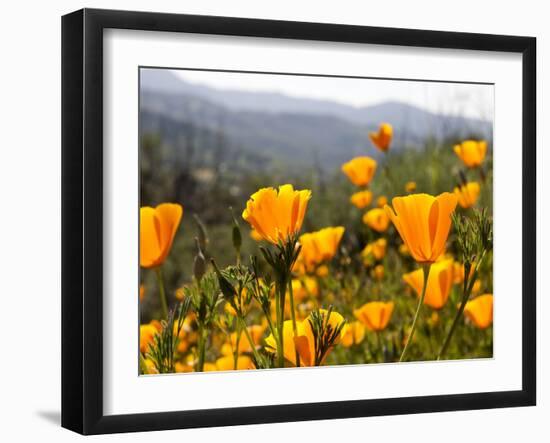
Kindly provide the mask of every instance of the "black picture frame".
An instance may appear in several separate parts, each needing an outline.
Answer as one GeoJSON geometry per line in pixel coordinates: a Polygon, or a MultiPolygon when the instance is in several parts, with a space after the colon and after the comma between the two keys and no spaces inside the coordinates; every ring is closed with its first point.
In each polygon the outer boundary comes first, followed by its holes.
{"type": "Polygon", "coordinates": [[[401,29],[206,16],[84,9],[63,16],[62,21],[62,426],[83,434],[93,434],[327,419],[536,405],[536,38],[525,37],[401,29]],[[291,404],[107,416],[103,412],[103,345],[102,341],[103,307],[102,289],[103,243],[103,31],[109,28],[308,40],[508,52],[521,54],[523,69],[522,165],[523,199],[523,250],[522,279],[522,389],[515,391],[426,396],[300,404],[291,404]]]}

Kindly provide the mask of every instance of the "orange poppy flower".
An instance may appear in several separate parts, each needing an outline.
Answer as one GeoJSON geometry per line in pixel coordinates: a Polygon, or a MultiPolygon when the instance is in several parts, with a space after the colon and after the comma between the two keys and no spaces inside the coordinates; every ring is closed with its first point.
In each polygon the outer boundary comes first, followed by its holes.
{"type": "Polygon", "coordinates": [[[479,197],[480,191],[480,187],[479,183],[475,182],[469,182],[465,184],[454,188],[454,193],[457,197],[459,205],[463,208],[469,208],[475,205],[479,197]]]}
{"type": "Polygon", "coordinates": [[[374,241],[366,245],[361,254],[363,261],[370,265],[371,255],[375,260],[379,261],[383,259],[386,253],[387,247],[387,241],[384,237],[374,241]]]}
{"type": "Polygon", "coordinates": [[[294,190],[293,185],[287,184],[280,186],[277,191],[273,188],[263,188],[253,194],[247,202],[246,208],[242,214],[243,219],[248,222],[263,239],[275,244],[282,242],[287,242],[289,238],[294,236],[300,231],[311,194],[311,190],[294,190]]]}
{"type": "MultiPolygon", "coordinates": [[[[453,284],[453,270],[454,268],[452,259],[446,259],[432,264],[428,278],[428,283],[424,300],[424,304],[436,309],[440,309],[446,304],[453,284]]],[[[424,278],[424,270],[420,268],[403,276],[404,281],[413,288],[419,297],[422,293],[424,278]]]]}
{"type": "Polygon", "coordinates": [[[175,203],[162,203],[155,208],[149,207],[140,207],[140,263],[142,267],[147,268],[156,267],[162,265],[169,253],[183,214],[183,207],[175,203]]]}
{"type": "MultiPolygon", "coordinates": [[[[215,369],[211,367],[209,368],[210,370],[225,371],[234,370],[234,357],[228,355],[217,359],[215,365],[215,369]]],[[[245,355],[237,356],[237,370],[241,370],[256,369],[251,358],[245,355]]]]}
{"type": "Polygon", "coordinates": [[[451,226],[451,213],[456,209],[457,197],[449,193],[443,193],[436,197],[426,194],[414,194],[403,197],[395,197],[392,202],[394,207],[385,206],[386,211],[414,259],[420,263],[433,263],[444,251],[446,242],[451,226]]]}
{"type": "Polygon", "coordinates": [[[372,180],[376,171],[377,163],[374,159],[366,156],[361,156],[354,158],[348,162],[342,165],[342,170],[348,177],[353,184],[357,186],[367,186],[372,180]]]}
{"type": "Polygon", "coordinates": [[[355,193],[350,197],[350,202],[355,206],[360,209],[362,209],[369,205],[372,201],[373,196],[371,191],[367,190],[363,190],[355,193]]]}
{"type": "Polygon", "coordinates": [[[355,321],[345,325],[342,330],[342,334],[341,343],[344,347],[349,347],[355,344],[359,344],[363,341],[365,334],[365,326],[359,321],[355,321]]]}
{"type": "Polygon", "coordinates": [[[140,325],[140,352],[145,353],[148,351],[149,344],[153,342],[155,336],[162,328],[160,324],[156,321],[153,321],[148,324],[140,325]]]}
{"type": "Polygon", "coordinates": [[[483,294],[467,302],[464,311],[465,316],[477,327],[481,329],[485,329],[491,325],[493,321],[493,294],[483,294]]]}
{"type": "Polygon", "coordinates": [[[386,196],[382,195],[377,198],[377,205],[379,208],[383,208],[388,202],[388,200],[386,196]]]}
{"type": "MultiPolygon", "coordinates": [[[[308,317],[304,320],[297,323],[297,333],[296,337],[294,336],[292,322],[291,320],[286,320],[283,325],[284,343],[284,349],[283,351],[285,359],[296,366],[296,352],[298,352],[301,366],[315,366],[316,342],[311,324],[308,317]]],[[[346,320],[338,313],[332,311],[327,323],[331,326],[332,330],[336,330],[339,325],[346,320]]],[[[268,351],[273,352],[276,350],[276,342],[273,336],[271,335],[265,340],[268,351]]],[[[326,318],[328,311],[322,309],[318,311],[326,318]]],[[[336,342],[340,341],[342,333],[341,333],[336,342]]],[[[327,351],[325,358],[328,354],[327,351]]]]}
{"type": "Polygon", "coordinates": [[[417,186],[416,182],[412,181],[410,181],[405,184],[405,191],[408,193],[413,193],[416,191],[417,187],[417,186]]]}
{"type": "Polygon", "coordinates": [[[373,208],[363,215],[362,219],[364,223],[374,230],[378,232],[383,232],[387,230],[389,225],[390,220],[385,210],[381,208],[373,208]]]}
{"type": "Polygon", "coordinates": [[[378,264],[380,265],[375,266],[372,272],[373,277],[378,281],[379,281],[383,280],[385,273],[385,269],[383,265],[382,264],[378,264]]]}
{"type": "Polygon", "coordinates": [[[354,316],[366,326],[370,331],[381,331],[386,328],[391,318],[394,307],[394,302],[385,302],[375,301],[373,302],[368,302],[359,308],[354,310],[354,316]]]}
{"type": "Polygon", "coordinates": [[[380,124],[378,132],[370,132],[369,137],[374,146],[381,151],[385,152],[389,149],[393,134],[393,128],[391,124],[387,123],[380,124]]]}
{"type": "Polygon", "coordinates": [[[454,146],[454,151],[458,157],[462,160],[466,167],[471,168],[479,167],[482,163],[485,157],[487,149],[487,142],[482,140],[480,141],[470,140],[466,140],[461,143],[454,146]]]}
{"type": "Polygon", "coordinates": [[[300,255],[298,260],[304,264],[308,272],[312,272],[316,266],[324,262],[331,260],[337,252],[339,244],[345,231],[344,227],[339,226],[337,227],[329,227],[313,232],[304,234],[300,236],[299,241],[301,248],[300,255]]]}
{"type": "MultiPolygon", "coordinates": [[[[262,325],[252,325],[247,327],[248,332],[252,340],[256,347],[261,344],[262,339],[266,326],[262,325]]],[[[224,343],[221,348],[222,355],[233,355],[237,345],[237,336],[236,331],[230,334],[228,342],[224,343]]],[[[238,350],[237,349],[238,354],[248,353],[252,353],[253,351],[248,340],[245,335],[243,331],[241,331],[238,350]]]]}
{"type": "Polygon", "coordinates": [[[317,279],[312,277],[307,276],[297,279],[292,279],[291,283],[295,300],[300,301],[304,300],[309,296],[315,297],[319,295],[319,289],[317,279]]]}

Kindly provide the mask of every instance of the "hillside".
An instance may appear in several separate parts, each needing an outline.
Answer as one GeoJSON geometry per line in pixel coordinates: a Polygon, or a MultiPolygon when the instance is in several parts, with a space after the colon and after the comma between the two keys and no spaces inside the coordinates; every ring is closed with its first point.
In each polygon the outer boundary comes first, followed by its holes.
{"type": "Polygon", "coordinates": [[[330,101],[291,97],[280,93],[223,90],[184,81],[168,70],[144,69],[141,73],[140,99],[142,132],[162,132],[163,142],[176,146],[179,139],[187,137],[190,127],[223,135],[226,147],[231,147],[237,156],[239,152],[248,155],[253,152],[262,157],[288,163],[310,164],[314,162],[327,169],[332,169],[355,155],[368,153],[373,156],[380,155],[369,146],[368,131],[375,130],[380,121],[388,121],[392,123],[395,135],[392,150],[397,151],[407,147],[418,148],[430,137],[441,139],[473,136],[491,137],[492,124],[480,120],[435,114],[405,103],[389,102],[360,108],[330,101]]]}

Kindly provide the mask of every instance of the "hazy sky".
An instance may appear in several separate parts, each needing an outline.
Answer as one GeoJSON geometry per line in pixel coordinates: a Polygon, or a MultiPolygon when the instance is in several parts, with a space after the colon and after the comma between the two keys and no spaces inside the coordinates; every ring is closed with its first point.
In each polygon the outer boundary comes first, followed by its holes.
{"type": "Polygon", "coordinates": [[[442,83],[369,79],[356,79],[278,75],[176,70],[177,75],[190,82],[206,85],[216,88],[225,89],[271,92],[277,92],[296,97],[326,99],[356,106],[366,106],[388,101],[399,101],[415,105],[433,112],[474,117],[491,120],[493,116],[494,98],[492,85],[479,85],[452,83],[442,83]]]}

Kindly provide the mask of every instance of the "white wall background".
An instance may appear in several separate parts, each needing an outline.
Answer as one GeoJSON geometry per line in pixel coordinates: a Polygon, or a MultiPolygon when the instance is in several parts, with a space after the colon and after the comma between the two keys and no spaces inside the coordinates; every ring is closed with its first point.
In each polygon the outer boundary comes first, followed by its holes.
{"type": "MultiPolygon", "coordinates": [[[[60,15],[85,6],[92,7],[235,16],[441,30],[526,35],[538,37],[538,74],[539,226],[549,225],[548,198],[542,199],[539,195],[550,195],[550,179],[542,179],[543,170],[550,175],[550,156],[543,154],[544,123],[550,121],[550,94],[541,80],[550,76],[550,31],[544,2],[529,0],[508,4],[467,0],[449,3],[434,0],[362,2],[341,1],[333,2],[280,0],[268,2],[249,0],[204,0],[172,2],[164,0],[67,1],[4,1],[0,31],[0,195],[2,207],[0,221],[0,310],[2,330],[0,352],[0,435],[3,441],[72,441],[84,438],[59,428],[60,400],[60,25],[60,15]]],[[[98,437],[93,441],[154,441],[165,438],[181,441],[297,441],[303,439],[332,442],[343,438],[366,441],[417,442],[546,441],[550,435],[550,386],[546,376],[550,369],[550,326],[544,322],[548,304],[543,295],[550,290],[550,284],[539,277],[538,407],[344,420],[134,434],[98,437]]],[[[550,264],[550,236],[539,229],[539,276],[550,264]]]]}

